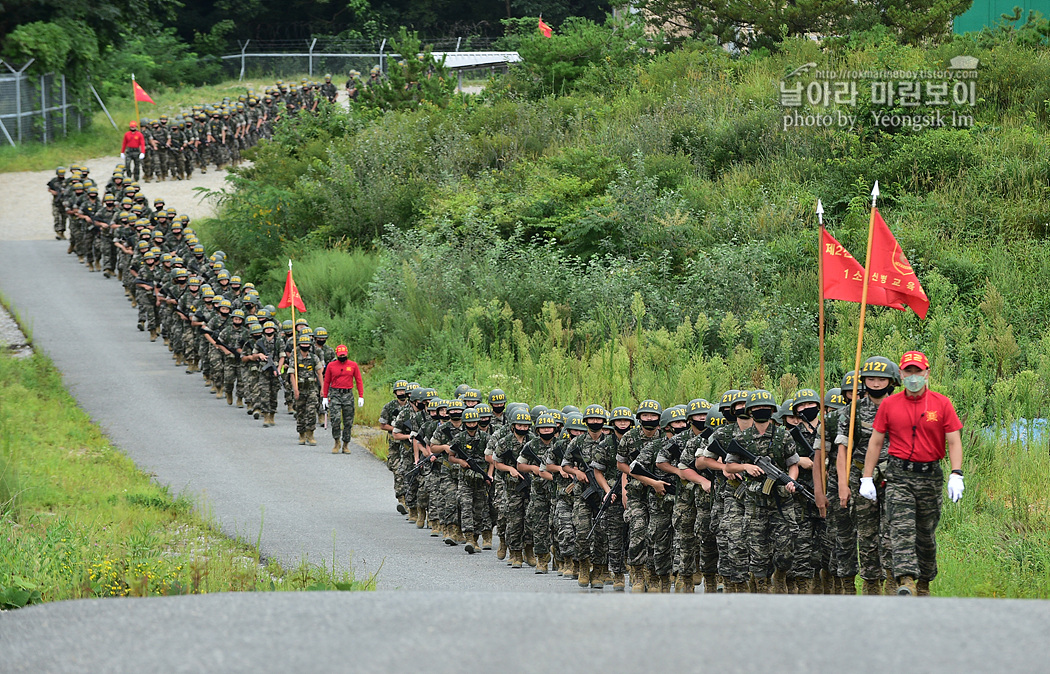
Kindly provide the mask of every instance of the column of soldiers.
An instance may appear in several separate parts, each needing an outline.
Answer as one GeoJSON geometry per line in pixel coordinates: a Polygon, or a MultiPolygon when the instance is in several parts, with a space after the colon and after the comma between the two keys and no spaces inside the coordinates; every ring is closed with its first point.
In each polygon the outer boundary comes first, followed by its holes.
{"type": "Polygon", "coordinates": [[[253,284],[227,268],[227,256],[221,249],[207,256],[186,215],[180,215],[158,198],[150,205],[137,183],[124,180],[123,165],[118,165],[104,188],[99,187],[86,167],[75,165],[68,170],[60,167],[47,187],[53,196],[56,239],[63,239],[68,227],[69,249],[88,270],[119,281],[135,312],[138,330],[149,333],[151,342],[162,338],[174,362],[188,374],[200,373],[208,390],[229,405],[239,407],[268,427],[274,425],[282,388],[287,412],[296,416],[300,445],[316,445],[314,434],[317,424],[326,422],[319,397],[324,367],[336,358],[324,327],[311,328],[305,318],[284,320],[279,327],[274,306],[263,305],[253,284]]]}
{"type": "Polygon", "coordinates": [[[895,364],[883,357],[872,357],[861,369],[853,443],[859,449],[848,467],[845,460],[854,372],[821,400],[816,390],[802,389],[780,404],[768,390],[729,390],[713,405],[702,398],[665,408],[655,399],[607,411],[601,404],[555,409],[510,401],[499,388],[485,394],[463,383],[449,400],[415,382],[397,381],[380,417],[381,428],[390,432],[387,464],[392,474],[398,513],[445,544],[473,554],[493,549],[495,535],[499,540],[495,556],[513,568],[532,567],[537,574],[553,573],[576,580],[580,587],[621,591],[693,593],[698,585],[706,592],[857,594],[856,575],[861,575],[863,595],[898,593],[891,575],[884,499],[873,502],[858,497],[864,455],[878,403],[901,381],[895,364]]]}

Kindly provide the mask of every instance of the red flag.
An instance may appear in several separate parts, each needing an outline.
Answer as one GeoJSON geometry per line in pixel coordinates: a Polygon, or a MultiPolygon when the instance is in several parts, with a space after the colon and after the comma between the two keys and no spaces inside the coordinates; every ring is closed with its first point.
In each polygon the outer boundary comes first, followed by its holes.
{"type": "Polygon", "coordinates": [[[925,319],[929,306],[929,301],[903,251],[876,208],[872,209],[873,233],[871,258],[868,262],[867,268],[870,275],[869,296],[872,288],[880,288],[885,290],[889,299],[909,306],[921,319],[925,319]]]}
{"type": "MultiPolygon", "coordinates": [[[[824,287],[824,299],[833,299],[860,303],[862,297],[864,269],[856,260],[826,229],[821,228],[824,287]]],[[[903,311],[906,305],[898,298],[891,298],[885,289],[874,284],[869,284],[867,300],[868,305],[889,306],[903,311]]]]}
{"type": "Polygon", "coordinates": [[[539,19],[538,27],[541,33],[547,38],[552,38],[552,28],[544,22],[542,18],[539,19]]]}
{"type": "Polygon", "coordinates": [[[300,312],[306,312],[306,308],[304,303],[294,282],[291,269],[289,269],[283,294],[278,306],[280,308],[287,308],[294,305],[300,312]]]}
{"type": "Polygon", "coordinates": [[[141,87],[135,80],[132,79],[134,99],[139,102],[147,102],[152,104],[156,104],[152,99],[141,87]]]}

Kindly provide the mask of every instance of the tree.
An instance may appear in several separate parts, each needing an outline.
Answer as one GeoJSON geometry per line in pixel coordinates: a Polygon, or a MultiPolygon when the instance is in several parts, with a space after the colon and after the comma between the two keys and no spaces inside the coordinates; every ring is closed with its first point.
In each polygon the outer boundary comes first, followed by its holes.
{"type": "Polygon", "coordinates": [[[389,67],[385,76],[376,83],[364,89],[359,100],[362,105],[382,110],[401,110],[414,109],[425,103],[446,107],[450,101],[455,88],[455,83],[444,64],[444,58],[439,62],[433,57],[431,46],[422,47],[418,34],[402,27],[396,40],[392,41],[392,51],[401,55],[401,60],[389,67]]]}
{"type": "Polygon", "coordinates": [[[901,41],[908,44],[916,44],[928,41],[939,42],[951,35],[953,18],[970,9],[973,0],[877,0],[876,4],[880,9],[883,23],[897,31],[901,41]]]}

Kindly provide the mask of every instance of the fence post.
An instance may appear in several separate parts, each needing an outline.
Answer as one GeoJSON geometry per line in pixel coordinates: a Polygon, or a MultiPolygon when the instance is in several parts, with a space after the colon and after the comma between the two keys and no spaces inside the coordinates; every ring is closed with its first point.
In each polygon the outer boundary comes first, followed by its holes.
{"type": "Polygon", "coordinates": [[[379,65],[381,72],[384,72],[383,65],[383,54],[387,40],[388,39],[384,38],[381,44],[379,52],[379,65]]]}
{"type": "Polygon", "coordinates": [[[243,43],[241,51],[241,65],[239,77],[238,81],[243,81],[244,76],[245,72],[245,54],[250,38],[243,43]]]}
{"type": "Polygon", "coordinates": [[[45,83],[45,76],[40,76],[40,83],[41,87],[40,92],[40,102],[42,121],[42,140],[43,144],[47,144],[47,109],[45,83]]]}
{"type": "Polygon", "coordinates": [[[62,86],[61,90],[62,96],[62,111],[63,133],[64,137],[68,135],[67,126],[68,110],[66,88],[66,79],[64,74],[62,74],[62,86]]]}
{"type": "Polygon", "coordinates": [[[89,84],[90,88],[96,99],[102,108],[112,125],[114,129],[119,131],[118,127],[103,102],[100,96],[97,91],[94,87],[93,84],[89,84]]]}
{"type": "Polygon", "coordinates": [[[21,72],[18,72],[15,77],[17,128],[18,142],[21,143],[23,139],[22,128],[21,97],[21,72]]]}
{"type": "Polygon", "coordinates": [[[455,49],[456,52],[459,52],[462,39],[462,37],[458,37],[455,49]]]}
{"type": "Polygon", "coordinates": [[[313,38],[309,48],[308,63],[308,74],[312,79],[313,73],[313,59],[312,61],[313,50],[317,40],[316,38],[313,38]]]}

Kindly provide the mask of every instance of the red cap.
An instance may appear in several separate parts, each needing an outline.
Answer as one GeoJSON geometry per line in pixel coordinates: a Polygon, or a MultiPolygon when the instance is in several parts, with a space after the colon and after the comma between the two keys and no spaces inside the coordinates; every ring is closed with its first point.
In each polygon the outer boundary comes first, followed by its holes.
{"type": "Polygon", "coordinates": [[[917,366],[924,370],[929,370],[929,362],[925,354],[920,351],[909,351],[904,353],[900,362],[900,369],[902,370],[908,366],[917,366]]]}
{"type": "Polygon", "coordinates": [[[348,355],[348,348],[344,345],[340,345],[335,348],[335,352],[337,356],[340,355],[348,355]]]}
{"type": "Polygon", "coordinates": [[[132,128],[138,127],[137,126],[137,122],[135,121],[130,121],[129,123],[129,127],[132,128]]]}

